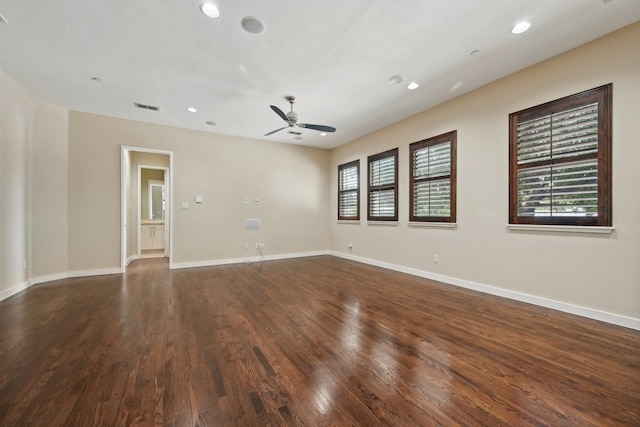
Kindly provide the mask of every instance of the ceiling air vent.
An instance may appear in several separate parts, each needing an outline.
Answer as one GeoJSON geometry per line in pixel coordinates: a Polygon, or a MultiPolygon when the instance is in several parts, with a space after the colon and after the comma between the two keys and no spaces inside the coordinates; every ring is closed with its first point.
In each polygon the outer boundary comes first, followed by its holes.
{"type": "Polygon", "coordinates": [[[157,111],[159,111],[159,107],[155,106],[147,105],[134,102],[134,106],[138,108],[150,110],[157,111]]]}

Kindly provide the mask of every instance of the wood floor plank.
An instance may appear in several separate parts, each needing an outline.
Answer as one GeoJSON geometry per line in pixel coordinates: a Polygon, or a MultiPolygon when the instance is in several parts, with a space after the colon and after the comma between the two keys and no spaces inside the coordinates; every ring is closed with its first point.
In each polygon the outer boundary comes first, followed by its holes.
{"type": "Polygon", "coordinates": [[[5,426],[421,426],[640,426],[640,332],[329,256],[170,271],[165,259],[147,259],[134,262],[125,274],[61,280],[35,286],[0,303],[0,425],[5,426]]]}

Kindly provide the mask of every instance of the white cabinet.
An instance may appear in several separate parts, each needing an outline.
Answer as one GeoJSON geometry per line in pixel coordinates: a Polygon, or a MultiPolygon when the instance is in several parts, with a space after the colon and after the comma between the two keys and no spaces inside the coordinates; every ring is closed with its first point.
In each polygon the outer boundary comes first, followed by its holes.
{"type": "Polygon", "coordinates": [[[141,250],[147,250],[164,249],[164,225],[147,225],[143,224],[141,227],[141,250]]]}

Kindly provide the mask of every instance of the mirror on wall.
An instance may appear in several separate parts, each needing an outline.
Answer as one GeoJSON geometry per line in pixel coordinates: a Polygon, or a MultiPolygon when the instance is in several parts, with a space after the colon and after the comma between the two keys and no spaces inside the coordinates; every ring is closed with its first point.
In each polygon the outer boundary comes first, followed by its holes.
{"type": "Polygon", "coordinates": [[[140,191],[141,219],[146,220],[164,220],[166,217],[166,195],[164,179],[164,170],[141,168],[140,191]]]}
{"type": "Polygon", "coordinates": [[[163,182],[155,181],[149,181],[149,205],[150,211],[149,220],[165,220],[165,191],[163,182]]]}

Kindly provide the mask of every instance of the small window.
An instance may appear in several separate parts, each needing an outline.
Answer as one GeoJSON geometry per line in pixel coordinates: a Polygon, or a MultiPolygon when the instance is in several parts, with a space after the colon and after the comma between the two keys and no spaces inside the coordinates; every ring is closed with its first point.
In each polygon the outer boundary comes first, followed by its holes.
{"type": "Polygon", "coordinates": [[[368,220],[375,221],[398,221],[397,193],[398,161],[398,148],[391,150],[368,157],[368,220]]]}
{"type": "Polygon", "coordinates": [[[359,172],[360,160],[357,160],[338,166],[338,220],[359,220],[359,172]]]}
{"type": "Polygon", "coordinates": [[[457,130],[445,134],[410,144],[410,221],[435,222],[456,222],[456,150],[457,130]]]}
{"type": "Polygon", "coordinates": [[[514,113],[510,114],[510,171],[509,186],[510,212],[509,219],[511,224],[598,226],[611,226],[612,221],[611,186],[611,160],[612,84],[604,86],[514,113]]]}

